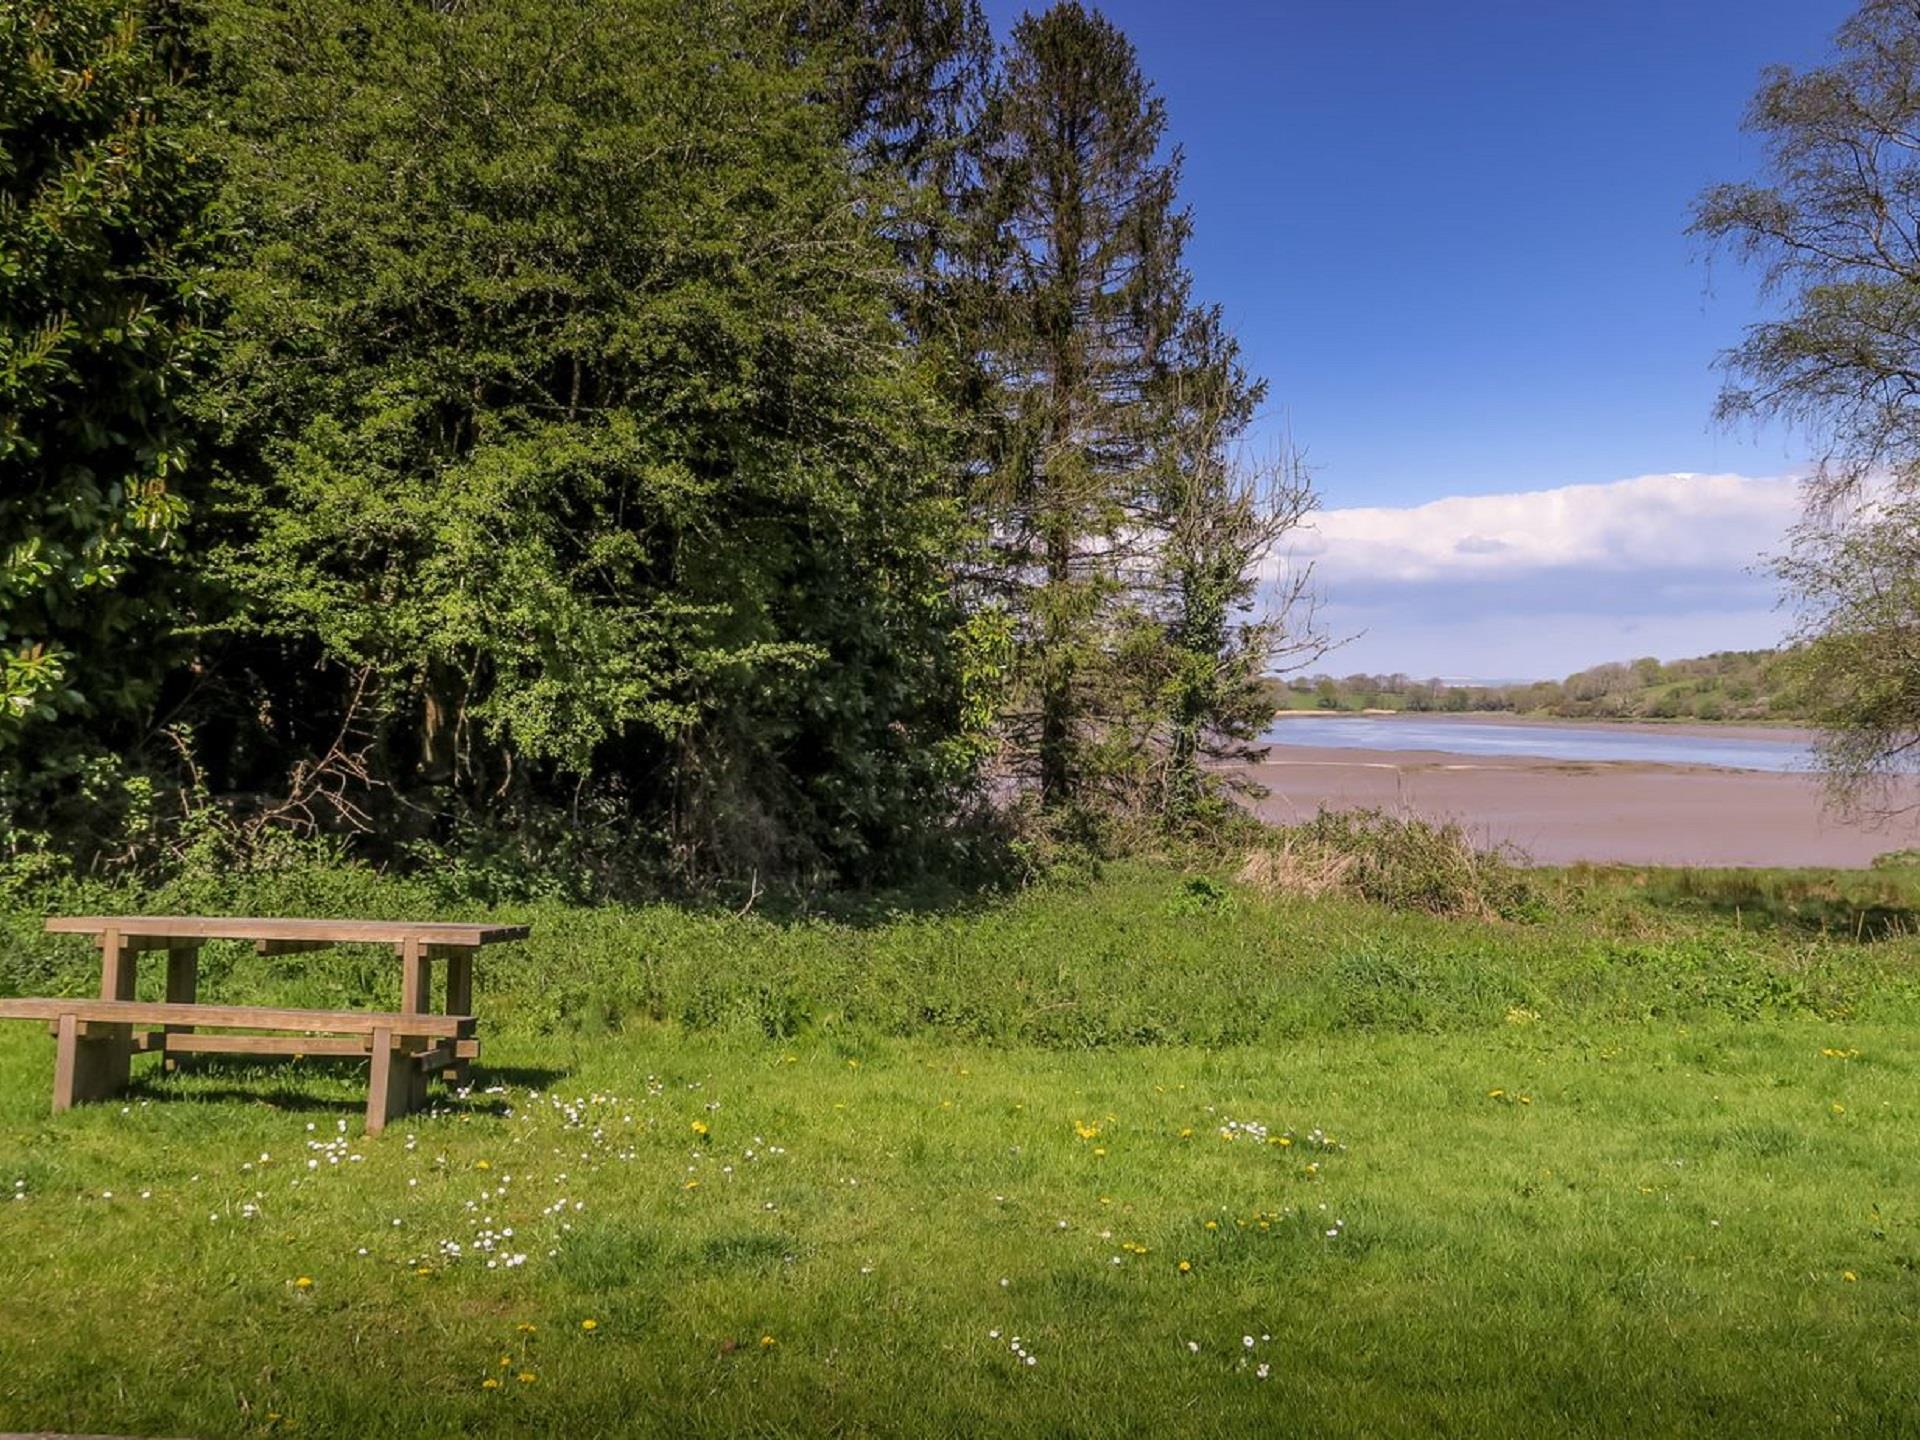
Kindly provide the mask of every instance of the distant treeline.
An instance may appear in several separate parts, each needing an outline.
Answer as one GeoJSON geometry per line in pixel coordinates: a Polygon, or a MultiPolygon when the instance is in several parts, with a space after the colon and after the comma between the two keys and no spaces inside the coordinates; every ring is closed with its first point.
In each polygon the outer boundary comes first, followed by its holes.
{"type": "Polygon", "coordinates": [[[1726,721],[1791,720],[1803,718],[1793,683],[1793,652],[1758,650],[1717,652],[1703,657],[1664,662],[1651,657],[1596,665],[1559,680],[1500,685],[1462,685],[1398,674],[1305,675],[1274,683],[1276,707],[1294,710],[1360,711],[1370,709],[1436,713],[1498,712],[1572,718],[1726,721]]]}

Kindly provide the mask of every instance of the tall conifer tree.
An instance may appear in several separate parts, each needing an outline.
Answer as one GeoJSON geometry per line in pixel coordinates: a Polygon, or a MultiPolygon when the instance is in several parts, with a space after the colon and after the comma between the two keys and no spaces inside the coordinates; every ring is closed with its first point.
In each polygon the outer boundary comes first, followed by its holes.
{"type": "Polygon", "coordinates": [[[1070,0],[1016,25],[987,117],[981,162],[985,210],[997,242],[988,263],[995,282],[986,333],[990,369],[1004,393],[1002,423],[986,494],[996,576],[1018,624],[1020,693],[1009,718],[1015,754],[1050,808],[1078,799],[1110,683],[1113,628],[1151,436],[1159,359],[1186,302],[1180,254],[1190,223],[1176,201],[1178,158],[1163,156],[1164,106],[1145,80],[1130,42],[1111,22],[1070,0]]]}
{"type": "Polygon", "coordinates": [[[1007,721],[1015,762],[1050,810],[1088,799],[1090,786],[1125,791],[1163,809],[1192,807],[1202,755],[1255,733],[1265,718],[1252,698],[1274,649],[1286,647],[1285,614],[1254,622],[1257,568],[1274,541],[1312,502],[1296,471],[1245,472],[1231,457],[1265,391],[1246,371],[1216,307],[1196,306],[1183,254],[1192,221],[1178,200],[1180,152],[1164,148],[1165,113],[1123,32],[1073,0],[1017,24],[986,116],[979,148],[989,283],[983,348],[1001,399],[998,434],[983,494],[993,582],[1016,622],[1019,682],[1007,721]]]}

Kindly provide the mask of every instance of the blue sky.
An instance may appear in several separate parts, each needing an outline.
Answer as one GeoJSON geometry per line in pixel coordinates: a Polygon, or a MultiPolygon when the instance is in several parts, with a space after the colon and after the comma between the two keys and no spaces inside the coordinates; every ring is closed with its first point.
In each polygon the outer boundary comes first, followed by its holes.
{"type": "MultiPolygon", "coordinates": [[[[1328,661],[1331,668],[1467,675],[1551,675],[1606,659],[1768,644],[1784,631],[1769,579],[1750,569],[1792,514],[1786,478],[1804,471],[1806,446],[1780,432],[1729,432],[1713,424],[1714,360],[1761,311],[1750,276],[1685,235],[1691,201],[1705,184],[1756,174],[1759,148],[1738,122],[1765,64],[1818,65],[1852,5],[1838,0],[1369,0],[1363,4],[1300,0],[1108,0],[1099,7],[1129,33],[1168,106],[1197,228],[1189,255],[1201,295],[1222,302],[1254,368],[1272,382],[1268,434],[1288,428],[1315,468],[1328,522],[1300,547],[1320,564],[1331,629],[1367,634],[1328,661]],[[1652,494],[1673,526],[1723,532],[1715,550],[1635,524],[1639,554],[1528,544],[1533,527],[1615,523],[1652,494]],[[1377,533],[1457,522],[1462,569],[1429,562],[1404,574],[1384,566],[1377,533]],[[1725,514],[1662,488],[1614,483],[1673,473],[1747,477],[1711,488],[1725,514]],[[1472,496],[1534,497],[1489,509],[1417,506],[1472,496]],[[1492,515],[1506,527],[1497,539],[1472,528],[1492,515]]],[[[1003,37],[1022,6],[988,0],[1003,37]]]]}

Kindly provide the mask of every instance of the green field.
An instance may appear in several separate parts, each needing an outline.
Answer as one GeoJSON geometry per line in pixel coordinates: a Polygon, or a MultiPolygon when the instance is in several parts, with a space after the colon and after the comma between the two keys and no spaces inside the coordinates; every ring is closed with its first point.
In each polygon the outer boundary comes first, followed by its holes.
{"type": "MultiPolygon", "coordinates": [[[[988,904],[810,920],[523,906],[540,939],[485,958],[486,1067],[471,1094],[363,1144],[355,1072],[210,1065],[55,1121],[45,1115],[52,1044],[34,1025],[0,1026],[0,1192],[0,1255],[0,1428],[176,1435],[307,1434],[1895,1434],[1920,1432],[1920,958],[1904,876],[1554,876],[1531,921],[1437,921],[1346,902],[1276,902],[1175,870],[1137,867],[988,904]]],[[[383,961],[209,954],[210,998],[377,999],[383,961]]],[[[85,955],[35,942],[25,916],[9,931],[8,986],[81,984],[85,955]]],[[[390,882],[339,880],[367,908],[417,905],[422,895],[390,882]]],[[[314,881],[312,909],[349,896],[314,881]]]]}

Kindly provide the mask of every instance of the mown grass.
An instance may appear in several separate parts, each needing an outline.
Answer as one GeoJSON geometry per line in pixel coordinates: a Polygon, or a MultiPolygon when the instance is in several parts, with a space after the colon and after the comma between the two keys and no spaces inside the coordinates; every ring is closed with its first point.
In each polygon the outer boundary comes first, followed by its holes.
{"type": "MultiPolygon", "coordinates": [[[[1772,930],[1674,907],[1631,876],[1556,878],[1547,918],[1533,924],[1429,920],[1343,902],[1273,902],[1211,878],[1142,867],[988,906],[843,924],[636,911],[531,911],[542,939],[490,958],[481,989],[489,1068],[475,1092],[374,1142],[359,1141],[353,1072],[230,1066],[144,1080],[124,1104],[46,1117],[51,1045],[33,1026],[0,1026],[0,1189],[26,1198],[0,1202],[0,1427],[148,1434],[1330,1434],[1900,1434],[1920,1426],[1920,1156],[1915,945],[1772,930]]],[[[213,968],[210,994],[368,1003],[392,980],[376,956],[263,962],[231,954],[213,968]]],[[[7,963],[66,982],[84,967],[17,941],[7,963]]]]}

